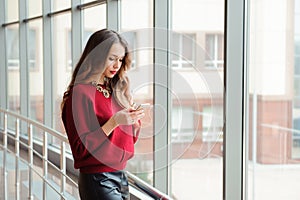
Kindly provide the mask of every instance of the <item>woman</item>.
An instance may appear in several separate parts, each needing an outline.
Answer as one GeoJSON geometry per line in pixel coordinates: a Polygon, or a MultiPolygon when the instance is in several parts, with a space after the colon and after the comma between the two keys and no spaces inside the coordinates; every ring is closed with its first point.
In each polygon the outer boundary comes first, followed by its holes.
{"type": "Polygon", "coordinates": [[[79,61],[74,70],[71,81],[63,97],[62,105],[62,118],[71,148],[74,160],[74,167],[80,171],[78,184],[80,197],[83,200],[94,200],[99,199],[112,200],[129,199],[128,183],[126,175],[123,170],[126,166],[126,162],[133,156],[134,150],[134,144],[137,140],[140,129],[140,119],[144,117],[144,113],[143,109],[135,110],[129,87],[129,80],[125,73],[129,69],[131,64],[130,55],[126,41],[117,33],[111,30],[103,29],[92,34],[88,41],[79,61]]]}

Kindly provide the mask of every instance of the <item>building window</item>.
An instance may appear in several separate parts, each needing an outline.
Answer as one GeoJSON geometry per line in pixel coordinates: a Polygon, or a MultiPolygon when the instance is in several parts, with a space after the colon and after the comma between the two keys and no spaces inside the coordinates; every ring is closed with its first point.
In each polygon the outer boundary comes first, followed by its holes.
{"type": "Polygon", "coordinates": [[[194,108],[190,107],[185,106],[187,107],[173,107],[172,110],[172,139],[171,137],[172,143],[192,142],[194,137],[194,114],[193,109],[194,108]]]}
{"type": "Polygon", "coordinates": [[[216,106],[213,108],[210,106],[205,106],[204,108],[203,106],[202,119],[202,141],[205,142],[222,142],[223,140],[223,110],[222,106],[216,106]]]}
{"type": "Polygon", "coordinates": [[[219,68],[223,67],[224,63],[223,50],[224,38],[223,34],[206,34],[205,39],[205,48],[206,52],[205,59],[205,66],[209,68],[219,68]]]}
{"type": "Polygon", "coordinates": [[[189,34],[173,33],[171,36],[171,53],[172,67],[177,68],[184,68],[193,67],[195,64],[196,38],[196,34],[191,33],[189,34]]]}

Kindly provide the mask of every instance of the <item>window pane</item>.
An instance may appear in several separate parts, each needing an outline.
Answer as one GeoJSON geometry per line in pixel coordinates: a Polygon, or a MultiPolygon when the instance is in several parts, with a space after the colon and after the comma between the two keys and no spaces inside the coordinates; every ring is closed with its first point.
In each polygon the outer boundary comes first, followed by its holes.
{"type": "Polygon", "coordinates": [[[56,11],[64,9],[72,7],[71,6],[71,0],[53,0],[52,5],[52,11],[56,11]]]}
{"type": "MultiPolygon", "coordinates": [[[[121,0],[121,31],[123,36],[125,37],[129,44],[130,50],[132,54],[132,69],[128,72],[131,82],[131,87],[133,94],[135,103],[149,103],[153,106],[153,42],[152,44],[153,38],[152,29],[146,29],[153,26],[152,20],[153,6],[153,0],[121,0]]],[[[142,127],[138,142],[135,146],[135,156],[128,162],[127,169],[148,183],[153,184],[153,116],[153,109],[152,107],[145,110],[145,116],[142,121],[142,127]]]]}
{"type": "Polygon", "coordinates": [[[84,48],[90,35],[94,32],[101,29],[106,28],[106,4],[101,4],[101,5],[89,8],[83,10],[83,19],[84,23],[83,28],[83,35],[82,48],[84,48]]]}
{"type": "Polygon", "coordinates": [[[139,29],[152,27],[153,21],[152,13],[153,11],[153,0],[122,0],[121,3],[121,27],[122,31],[130,30],[135,29],[139,29]]]}
{"type": "Polygon", "coordinates": [[[42,15],[42,0],[28,0],[28,17],[33,17],[37,16],[42,15]]]}
{"type": "Polygon", "coordinates": [[[53,101],[55,105],[54,109],[55,107],[53,119],[55,120],[54,128],[62,132],[65,132],[61,122],[61,118],[60,113],[61,115],[60,105],[62,98],[62,96],[66,89],[71,77],[72,70],[69,66],[69,59],[67,55],[71,50],[68,48],[72,48],[72,44],[66,41],[70,41],[71,33],[70,35],[71,27],[71,13],[59,15],[53,17],[53,59],[52,57],[53,65],[53,81],[54,97],[53,101]]]}
{"type": "Polygon", "coordinates": [[[7,58],[8,76],[8,109],[17,112],[21,111],[20,110],[20,80],[20,76],[19,55],[19,27],[18,25],[15,25],[7,27],[6,32],[6,54],[7,58]]]}
{"type": "MultiPolygon", "coordinates": [[[[19,26],[17,25],[14,25],[6,27],[6,58],[8,75],[7,80],[7,91],[8,95],[7,99],[8,103],[8,110],[19,113],[20,111],[20,82],[19,49],[19,26]]],[[[8,123],[8,127],[14,129],[15,126],[14,121],[10,117],[8,123]]]]}
{"type": "Polygon", "coordinates": [[[299,10],[300,0],[295,0],[295,4],[288,1],[273,1],[271,3],[267,1],[255,0],[250,2],[250,32],[249,45],[250,49],[249,56],[249,134],[248,194],[248,199],[266,199],[279,200],[284,199],[295,200],[299,198],[300,193],[297,189],[300,183],[294,178],[300,176],[299,168],[300,164],[299,160],[300,156],[299,120],[300,116],[299,99],[300,90],[299,85],[299,68],[297,59],[299,55],[298,53],[299,23],[297,23],[300,14],[299,10]]]}
{"type": "Polygon", "coordinates": [[[6,3],[6,22],[18,21],[19,19],[19,0],[7,0],[6,3]]]}
{"type": "MultiPolygon", "coordinates": [[[[29,106],[30,104],[29,117],[32,119],[43,123],[44,119],[44,91],[43,76],[44,78],[43,69],[43,44],[42,39],[43,35],[42,24],[42,19],[37,19],[39,20],[34,20],[28,23],[28,32],[27,36],[28,46],[27,62],[29,71],[29,106]]],[[[37,134],[38,130],[34,130],[35,138],[41,140],[42,134],[37,134]]]]}
{"type": "MultiPolygon", "coordinates": [[[[179,48],[177,57],[173,56],[171,62],[174,67],[174,62],[182,61],[180,62],[188,61],[190,65],[187,69],[172,68],[171,73],[171,78],[172,108],[171,113],[172,123],[172,135],[173,137],[171,149],[172,158],[171,173],[171,194],[176,199],[222,199],[222,195],[223,145],[222,134],[223,124],[223,85],[222,68],[217,68],[219,63],[223,63],[223,41],[217,37],[224,32],[224,2],[215,0],[211,1],[200,1],[188,0],[186,1],[172,0],[172,33],[171,37],[182,38],[178,40],[179,48]],[[203,66],[216,68],[216,70],[208,70],[203,66]],[[175,137],[181,135],[185,137],[175,137]]],[[[171,45],[171,51],[176,45],[172,40],[171,45]]]]}

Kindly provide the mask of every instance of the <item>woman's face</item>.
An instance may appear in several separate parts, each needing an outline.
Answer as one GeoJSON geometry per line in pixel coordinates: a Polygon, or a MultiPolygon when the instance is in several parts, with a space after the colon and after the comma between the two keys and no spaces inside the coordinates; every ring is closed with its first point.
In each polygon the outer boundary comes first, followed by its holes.
{"type": "Polygon", "coordinates": [[[105,63],[105,70],[101,76],[100,82],[102,82],[103,79],[104,81],[104,77],[112,78],[116,75],[122,64],[123,59],[125,55],[125,49],[120,43],[116,43],[114,44],[113,44],[109,52],[107,59],[105,63]]]}

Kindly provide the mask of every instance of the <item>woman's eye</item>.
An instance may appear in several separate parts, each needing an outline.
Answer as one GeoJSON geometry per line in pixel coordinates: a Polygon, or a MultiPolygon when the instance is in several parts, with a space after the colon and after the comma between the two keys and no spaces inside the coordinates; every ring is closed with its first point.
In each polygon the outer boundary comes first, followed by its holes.
{"type": "Polygon", "coordinates": [[[123,62],[123,59],[119,59],[120,62],[123,62]]]}
{"type": "Polygon", "coordinates": [[[111,57],[109,57],[110,62],[111,61],[114,61],[115,59],[111,57]]]}

